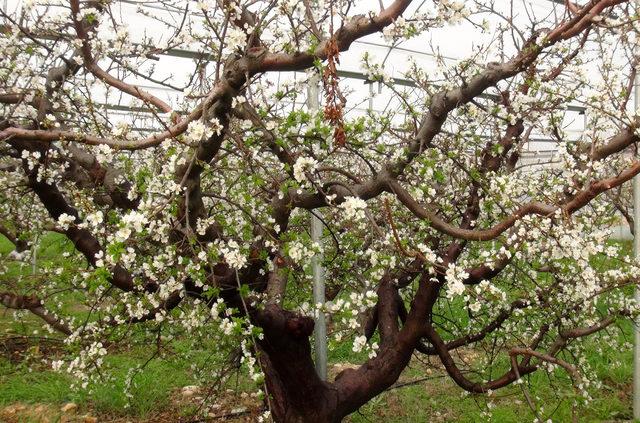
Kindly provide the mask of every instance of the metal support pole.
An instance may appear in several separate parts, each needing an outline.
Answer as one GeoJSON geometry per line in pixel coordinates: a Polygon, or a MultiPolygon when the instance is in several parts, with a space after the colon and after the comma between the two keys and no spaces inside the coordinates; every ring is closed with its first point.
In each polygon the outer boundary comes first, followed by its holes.
{"type": "MultiPolygon", "coordinates": [[[[315,363],[317,373],[322,380],[327,380],[327,343],[326,322],[324,312],[318,311],[315,317],[314,336],[316,360],[315,363]]],[[[325,277],[324,270],[322,266],[323,256],[321,251],[313,256],[312,260],[313,280],[313,295],[314,307],[319,304],[324,305],[325,301],[325,277]]],[[[311,113],[319,111],[319,79],[315,74],[309,81],[307,105],[311,113]]],[[[322,221],[315,215],[320,212],[316,210],[311,215],[311,240],[321,246],[322,238],[322,221]]]]}
{"type": "Polygon", "coordinates": [[[34,276],[37,272],[37,253],[39,242],[40,241],[39,236],[36,235],[33,242],[32,249],[32,255],[31,259],[32,263],[32,273],[34,276]]]}
{"type": "MultiPolygon", "coordinates": [[[[321,311],[318,311],[315,320],[314,332],[315,334],[316,370],[321,379],[326,380],[327,376],[327,340],[325,314],[321,311]]],[[[313,289],[314,305],[325,304],[325,279],[324,270],[322,266],[322,253],[316,253],[312,259],[313,275],[313,289]]],[[[322,222],[316,216],[312,214],[311,219],[311,237],[314,242],[320,244],[322,231],[322,222]]]]}
{"type": "MultiPolygon", "coordinates": [[[[636,319],[634,326],[634,350],[633,393],[633,415],[635,420],[640,420],[640,319],[636,319]]],[[[635,258],[640,257],[640,175],[636,175],[633,179],[633,216],[634,234],[633,245],[635,258]]],[[[634,83],[634,107],[636,112],[640,107],[640,81],[639,76],[636,75],[634,83]]],[[[640,302],[640,287],[636,287],[635,294],[636,301],[640,302]]]]}

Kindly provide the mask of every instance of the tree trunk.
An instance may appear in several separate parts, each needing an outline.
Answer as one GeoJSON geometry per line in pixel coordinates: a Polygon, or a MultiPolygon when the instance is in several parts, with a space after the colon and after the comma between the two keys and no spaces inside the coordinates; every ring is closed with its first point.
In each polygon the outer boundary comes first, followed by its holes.
{"type": "Polygon", "coordinates": [[[309,338],[312,334],[314,323],[312,319],[279,309],[275,306],[268,306],[267,310],[260,312],[259,323],[264,331],[264,338],[259,345],[259,357],[266,379],[268,404],[275,421],[279,423],[325,423],[338,422],[393,384],[409,362],[415,341],[414,330],[405,332],[396,338],[394,344],[381,349],[378,356],[370,360],[358,369],[348,369],[337,376],[333,384],[321,380],[315,370],[309,338]]]}
{"type": "Polygon", "coordinates": [[[339,422],[342,418],[336,414],[338,401],[336,389],[318,377],[314,366],[309,339],[313,331],[314,323],[311,318],[294,314],[271,306],[259,316],[260,323],[264,330],[264,338],[259,345],[259,358],[265,374],[267,389],[267,398],[274,420],[280,423],[314,423],[339,422]]]}

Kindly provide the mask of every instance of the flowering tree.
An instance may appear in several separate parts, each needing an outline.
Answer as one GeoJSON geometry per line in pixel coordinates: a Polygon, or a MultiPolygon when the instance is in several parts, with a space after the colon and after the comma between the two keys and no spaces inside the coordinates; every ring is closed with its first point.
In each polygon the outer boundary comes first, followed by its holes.
{"type": "Polygon", "coordinates": [[[541,14],[522,2],[413,2],[409,0],[358,2],[350,0],[198,1],[161,0],[162,12],[131,11],[164,31],[132,36],[119,1],[72,0],[59,4],[26,2],[16,13],[3,12],[0,72],[1,231],[16,247],[3,264],[27,260],[32,242],[47,231],[63,233],[75,248],[66,254],[64,269],[42,269],[37,277],[3,278],[2,305],[35,313],[81,348],[69,361],[55,363],[86,382],[103,361],[108,343],[127,337],[133,324],[145,327],[159,349],[176,335],[207,338],[221,348],[240,345],[243,361],[265,400],[265,418],[289,422],[339,421],[393,384],[415,354],[436,357],[457,385],[472,393],[485,393],[520,381],[533,372],[564,368],[584,398],[594,384],[579,339],[614,327],[617,320],[635,315],[636,307],[624,287],[635,284],[638,267],[606,239],[615,207],[606,197],[640,172],[640,163],[633,158],[639,120],[628,104],[636,69],[637,3],[618,0],[566,1],[541,14]],[[382,112],[349,113],[349,94],[341,85],[336,66],[357,39],[381,32],[392,44],[455,24],[472,26],[480,38],[469,58],[452,63],[436,58],[433,69],[411,63],[405,76],[418,88],[411,94],[397,86],[371,54],[361,58],[366,75],[392,92],[399,106],[382,112]],[[349,340],[366,361],[326,382],[316,375],[310,343],[317,311],[329,314],[331,342],[349,340]],[[551,138],[557,153],[553,162],[540,167],[523,160],[533,133],[551,138]],[[312,305],[310,262],[321,253],[328,280],[328,303],[312,305]],[[586,128],[577,141],[567,133],[566,105],[578,102],[587,110],[586,128]],[[63,315],[59,302],[71,290],[90,310],[84,322],[63,315]],[[322,81],[322,110],[315,112],[305,107],[305,88],[316,73],[322,81]],[[198,51],[190,68],[163,68],[164,53],[182,50],[198,51]],[[319,214],[325,227],[322,245],[312,242],[307,231],[311,212],[319,214]],[[274,72],[305,71],[304,78],[274,85],[274,72]],[[471,347],[483,357],[472,364],[458,358],[455,351],[471,347]],[[127,104],[126,115],[118,114],[117,104],[127,104]],[[178,95],[162,96],[163,87],[178,95]]]}

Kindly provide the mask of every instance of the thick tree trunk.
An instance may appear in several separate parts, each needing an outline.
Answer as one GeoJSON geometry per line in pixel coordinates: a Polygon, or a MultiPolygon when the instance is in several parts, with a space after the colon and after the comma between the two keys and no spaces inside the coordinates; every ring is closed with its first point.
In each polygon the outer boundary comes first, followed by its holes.
{"type": "Polygon", "coordinates": [[[259,316],[265,335],[259,346],[260,361],[265,374],[268,392],[268,402],[275,422],[292,423],[314,423],[339,422],[342,416],[337,415],[338,402],[337,391],[332,385],[320,379],[317,374],[313,363],[309,339],[314,325],[312,318],[296,315],[273,306],[259,316]]]}
{"type": "Polygon", "coordinates": [[[397,381],[400,374],[409,362],[416,339],[417,328],[412,328],[394,337],[394,341],[380,350],[378,356],[370,360],[358,369],[348,369],[337,376],[334,383],[323,382],[317,375],[314,366],[309,338],[313,330],[313,319],[298,315],[272,307],[260,315],[260,324],[263,328],[265,336],[259,346],[259,353],[267,384],[269,405],[275,422],[292,423],[324,423],[339,422],[347,415],[353,412],[397,381]]]}
{"type": "Polygon", "coordinates": [[[389,347],[380,352],[379,356],[357,369],[349,369],[338,375],[334,384],[321,381],[316,374],[311,357],[309,338],[293,339],[286,336],[274,340],[267,336],[261,344],[261,361],[267,382],[269,406],[275,421],[279,423],[296,423],[300,422],[319,423],[341,422],[344,417],[360,408],[364,404],[396,382],[400,374],[410,360],[412,347],[405,347],[406,340],[399,340],[400,348],[389,347]]]}
{"type": "Polygon", "coordinates": [[[262,361],[265,372],[268,391],[269,404],[274,420],[279,423],[319,423],[340,422],[342,417],[337,414],[337,391],[332,389],[330,384],[318,380],[316,375],[310,375],[308,371],[308,365],[299,360],[300,356],[286,353],[272,358],[263,357],[262,361]]]}
{"type": "Polygon", "coordinates": [[[428,282],[429,275],[424,274],[402,330],[397,325],[398,314],[391,313],[392,306],[397,306],[395,292],[384,287],[380,292],[380,318],[378,326],[383,334],[381,338],[382,345],[377,356],[369,360],[357,369],[348,369],[338,375],[333,383],[322,381],[317,375],[313,363],[309,338],[313,331],[314,322],[311,318],[294,314],[274,304],[269,305],[263,310],[252,313],[252,318],[264,331],[264,337],[259,346],[259,356],[266,378],[269,406],[276,422],[291,423],[323,423],[340,422],[344,417],[353,412],[396,382],[402,371],[408,364],[416,344],[424,334],[424,323],[436,299],[440,284],[428,282]]]}

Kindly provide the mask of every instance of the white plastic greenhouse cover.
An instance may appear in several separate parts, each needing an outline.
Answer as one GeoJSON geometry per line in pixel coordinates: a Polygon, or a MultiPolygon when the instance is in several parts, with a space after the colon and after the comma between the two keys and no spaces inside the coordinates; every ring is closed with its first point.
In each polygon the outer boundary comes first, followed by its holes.
{"type": "MultiPolygon", "coordinates": [[[[350,50],[340,55],[341,89],[349,94],[347,108],[351,114],[365,113],[367,109],[382,111],[394,107],[394,97],[389,90],[377,83],[367,83],[361,67],[361,59],[365,51],[380,61],[384,60],[385,70],[396,82],[399,89],[414,90],[404,76],[411,59],[428,71],[435,68],[435,51],[448,64],[453,64],[470,56],[478,45],[483,45],[490,41],[491,32],[484,34],[467,21],[456,25],[432,29],[416,37],[396,43],[390,43],[380,34],[370,35],[354,42],[350,50]]],[[[152,0],[137,1],[131,0],[121,0],[111,3],[111,9],[118,18],[125,22],[132,40],[141,40],[144,35],[151,35],[160,42],[165,36],[158,28],[158,22],[135,12],[138,7],[153,15],[178,22],[183,16],[152,0]]],[[[155,67],[154,78],[161,80],[167,77],[173,85],[184,85],[188,76],[193,72],[195,58],[207,53],[189,48],[171,51],[152,63],[155,67]]],[[[562,1],[546,0],[524,1],[494,0],[494,7],[508,14],[513,3],[515,26],[527,24],[531,15],[541,19],[560,15],[566,10],[562,1]]],[[[533,134],[522,159],[531,162],[547,162],[553,154],[554,144],[542,136],[533,134]]],[[[577,139],[583,131],[586,117],[584,108],[577,103],[568,107],[564,123],[571,138],[577,139]]],[[[183,93],[160,86],[130,75],[126,80],[143,88],[171,104],[177,104],[183,93]]],[[[127,109],[132,98],[119,92],[117,97],[104,97],[103,102],[110,106],[113,120],[128,119],[127,109]]],[[[379,11],[379,1],[360,1],[350,15],[379,11]]],[[[277,84],[292,78],[307,78],[305,74],[290,72],[268,74],[277,84]]],[[[22,0],[5,0],[5,11],[12,13],[20,10],[22,0]]],[[[52,9],[60,9],[54,13],[69,13],[68,8],[60,7],[61,0],[49,0],[52,9]]],[[[417,9],[429,3],[423,0],[414,2],[405,15],[409,16],[417,9]]],[[[513,47],[506,45],[503,50],[508,54],[513,53],[513,47]]],[[[158,127],[153,118],[149,118],[149,127],[158,127]]],[[[183,5],[188,1],[174,0],[172,4],[183,5]]],[[[384,0],[384,5],[391,4],[390,0],[384,0]]],[[[599,75],[594,71],[594,79],[599,75]]]]}

